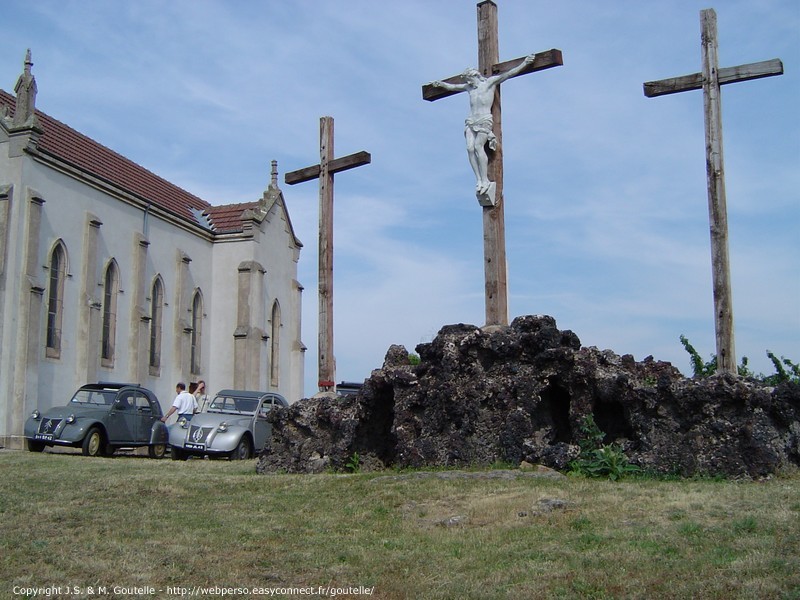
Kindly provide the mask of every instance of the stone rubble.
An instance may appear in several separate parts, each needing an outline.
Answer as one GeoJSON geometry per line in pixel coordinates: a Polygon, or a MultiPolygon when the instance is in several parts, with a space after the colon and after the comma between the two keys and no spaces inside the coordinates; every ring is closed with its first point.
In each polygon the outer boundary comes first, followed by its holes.
{"type": "Polygon", "coordinates": [[[444,326],[432,342],[416,346],[421,364],[411,366],[406,348],[392,345],[381,368],[374,371],[356,395],[337,398],[309,398],[272,413],[273,437],[257,461],[257,472],[316,473],[326,471],[344,471],[357,453],[359,471],[408,468],[483,466],[528,463],[563,471],[579,453],[580,426],[589,414],[606,435],[604,442],[619,444],[631,462],[648,471],[665,474],[762,477],[800,465],[800,386],[789,382],[771,388],[757,381],[723,375],[700,380],[685,377],[669,363],[647,358],[639,362],[631,356],[584,346],[573,332],[559,330],[550,316],[526,316],[515,319],[508,327],[481,328],[463,324],[444,326]]]}

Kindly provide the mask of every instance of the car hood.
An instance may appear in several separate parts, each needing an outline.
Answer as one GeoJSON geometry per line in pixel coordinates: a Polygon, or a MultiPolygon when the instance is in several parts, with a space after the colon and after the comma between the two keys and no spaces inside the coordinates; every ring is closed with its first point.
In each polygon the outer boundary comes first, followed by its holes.
{"type": "Polygon", "coordinates": [[[54,407],[41,411],[42,418],[52,419],[65,418],[70,415],[74,415],[77,418],[83,417],[94,418],[100,418],[108,413],[110,407],[98,405],[86,405],[73,404],[65,406],[54,407]]]}
{"type": "Polygon", "coordinates": [[[223,413],[200,413],[194,415],[190,423],[192,426],[209,427],[217,427],[220,423],[225,422],[230,426],[238,425],[247,428],[252,421],[255,415],[223,413]]]}

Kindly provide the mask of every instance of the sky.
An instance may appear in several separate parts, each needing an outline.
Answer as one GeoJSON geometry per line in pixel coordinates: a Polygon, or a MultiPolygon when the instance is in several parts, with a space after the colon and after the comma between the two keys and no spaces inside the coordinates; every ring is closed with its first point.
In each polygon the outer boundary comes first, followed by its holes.
{"type": "MultiPolygon", "coordinates": [[[[468,0],[170,0],[3,0],[4,33],[0,42],[0,88],[13,91],[27,48],[31,48],[38,87],[37,108],[215,205],[259,200],[270,179],[270,160],[278,160],[279,179],[296,233],[303,243],[298,274],[303,287],[303,341],[307,345],[305,395],[316,393],[318,187],[316,181],[287,186],[283,174],[319,162],[319,117],[334,117],[336,156],[370,151],[373,163],[335,176],[334,328],[337,381],[361,381],[382,365],[388,346],[401,343],[411,352],[449,323],[485,324],[482,216],[465,150],[463,124],[470,107],[464,93],[428,103],[422,99],[421,85],[477,66],[476,2],[468,0]]],[[[705,359],[715,353],[702,91],[646,99],[642,83],[701,71],[700,9],[717,10],[720,67],[782,58],[786,74],[722,87],[722,115],[737,361],[744,355],[755,372],[774,373],[765,351],[800,362],[800,4],[795,0],[642,1],[638,0],[498,0],[500,60],[504,61],[553,48],[563,51],[564,66],[511,79],[502,85],[504,184],[510,315],[548,314],[588,346],[668,361],[690,375],[689,358],[678,338],[685,334],[705,359]]]]}

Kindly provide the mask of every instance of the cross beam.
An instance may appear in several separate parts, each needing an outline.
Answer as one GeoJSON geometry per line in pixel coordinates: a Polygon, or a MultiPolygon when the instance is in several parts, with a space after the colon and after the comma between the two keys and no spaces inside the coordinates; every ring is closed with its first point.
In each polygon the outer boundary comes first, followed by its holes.
{"type": "MultiPolygon", "coordinates": [[[[511,78],[559,66],[563,66],[563,61],[562,52],[557,49],[552,49],[536,54],[534,61],[517,74],[512,76],[511,78]]],[[[422,86],[423,100],[433,101],[459,93],[434,86],[429,83],[422,86]]],[[[524,61],[525,57],[521,57],[492,65],[490,74],[495,75],[509,71],[519,65],[524,61]]],[[[464,77],[460,74],[441,80],[447,83],[451,83],[455,84],[464,82],[464,77]]]]}
{"type": "MultiPolygon", "coordinates": [[[[328,164],[328,172],[332,174],[348,170],[371,163],[371,155],[365,150],[336,159],[330,160],[328,164]]],[[[285,174],[285,182],[291,185],[320,178],[321,168],[320,164],[311,166],[285,174]]]]}
{"type": "MultiPolygon", "coordinates": [[[[766,61],[719,69],[717,77],[719,85],[746,81],[783,74],[783,64],[779,58],[766,61]]],[[[648,97],[654,97],[687,91],[703,89],[704,80],[702,72],[689,75],[644,83],[644,94],[648,97]]]]}
{"type": "MultiPolygon", "coordinates": [[[[494,201],[485,201],[478,196],[483,209],[485,296],[486,326],[508,325],[508,297],[503,185],[502,137],[500,83],[494,89],[494,98],[491,110],[492,120],[492,130],[496,140],[496,149],[488,153],[488,177],[494,187],[494,201]]],[[[521,66],[527,57],[518,58],[499,63],[499,52],[497,6],[492,0],[486,0],[477,4],[478,38],[478,69],[485,78],[507,73],[521,66]]],[[[561,50],[552,49],[535,55],[533,61],[508,78],[514,77],[563,65],[561,50]]],[[[422,85],[423,100],[434,101],[458,93],[432,84],[422,85]]],[[[466,81],[460,74],[442,81],[448,84],[462,84],[466,81]]]]}
{"type": "Polygon", "coordinates": [[[291,185],[319,178],[319,202],[320,206],[319,237],[319,316],[318,339],[318,386],[321,393],[335,391],[335,370],[333,316],[333,200],[334,174],[371,163],[371,154],[363,151],[335,159],[334,154],[334,124],[332,116],[320,117],[320,164],[293,171],[285,174],[285,182],[291,185]]]}
{"type": "Polygon", "coordinates": [[[702,50],[702,72],[685,76],[643,83],[645,96],[651,97],[699,89],[703,89],[704,105],[708,200],[712,261],[717,369],[718,373],[737,373],[734,338],[732,300],[728,244],[728,231],[723,156],[720,87],[721,85],[783,74],[783,65],[779,59],[720,69],[718,65],[716,13],[712,8],[700,11],[702,50]]]}

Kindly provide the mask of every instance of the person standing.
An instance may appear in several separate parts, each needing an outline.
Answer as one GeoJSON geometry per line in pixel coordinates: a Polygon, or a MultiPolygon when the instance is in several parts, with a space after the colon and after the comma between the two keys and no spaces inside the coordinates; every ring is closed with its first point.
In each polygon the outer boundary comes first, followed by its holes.
{"type": "Polygon", "coordinates": [[[176,412],[178,413],[178,418],[184,418],[189,422],[197,410],[197,403],[194,396],[186,391],[186,387],[183,382],[179,382],[176,386],[176,391],[177,395],[172,405],[167,413],[162,417],[161,421],[166,422],[171,415],[176,412]]]}
{"type": "Polygon", "coordinates": [[[208,397],[206,389],[206,384],[203,380],[199,380],[193,393],[197,404],[199,408],[197,412],[203,412],[208,401],[208,397]]]}

